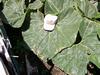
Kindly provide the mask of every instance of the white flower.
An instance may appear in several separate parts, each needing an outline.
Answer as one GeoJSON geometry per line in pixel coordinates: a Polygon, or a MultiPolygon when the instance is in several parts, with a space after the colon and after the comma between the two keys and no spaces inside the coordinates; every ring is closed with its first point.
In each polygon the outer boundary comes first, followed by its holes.
{"type": "Polygon", "coordinates": [[[50,14],[47,14],[44,19],[44,30],[50,31],[54,30],[56,21],[57,21],[58,17],[50,14]]]}

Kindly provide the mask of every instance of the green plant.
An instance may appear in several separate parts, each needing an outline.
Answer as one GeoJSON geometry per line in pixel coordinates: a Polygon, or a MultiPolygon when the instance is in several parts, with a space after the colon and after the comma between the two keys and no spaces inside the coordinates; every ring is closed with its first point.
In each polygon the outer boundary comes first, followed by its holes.
{"type": "Polygon", "coordinates": [[[24,0],[4,0],[4,6],[3,13],[7,19],[9,24],[14,27],[19,28],[23,24],[26,14],[30,14],[27,12],[31,12],[30,15],[31,20],[30,21],[29,28],[25,31],[22,32],[23,36],[23,37],[25,41],[33,51],[36,54],[43,60],[46,61],[47,58],[49,58],[53,60],[54,64],[66,72],[72,75],[84,75],[86,72],[86,66],[89,61],[91,61],[95,63],[99,68],[100,66],[100,23],[96,19],[98,16],[97,6],[95,5],[94,5],[87,0],[36,0],[33,2],[30,1],[28,5],[26,6],[24,0]],[[58,15],[58,19],[55,30],[51,32],[45,31],[43,28],[43,24],[44,16],[48,14],[58,15]]]}

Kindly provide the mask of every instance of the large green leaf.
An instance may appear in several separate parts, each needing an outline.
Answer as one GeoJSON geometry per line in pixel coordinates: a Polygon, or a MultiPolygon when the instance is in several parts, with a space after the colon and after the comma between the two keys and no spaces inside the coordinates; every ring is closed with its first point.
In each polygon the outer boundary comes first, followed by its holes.
{"type": "Polygon", "coordinates": [[[66,72],[67,72],[71,75],[84,75],[86,72],[86,64],[90,61],[91,61],[97,65],[99,68],[100,66],[100,50],[99,52],[100,46],[100,41],[98,41],[96,29],[96,24],[95,26],[94,22],[84,19],[86,20],[80,24],[83,26],[83,27],[83,31],[81,27],[80,33],[83,33],[82,38],[82,40],[79,44],[75,45],[74,45],[70,48],[66,49],[61,53],[59,54],[53,59],[54,63],[66,72]],[[84,26],[85,26],[87,27],[84,28],[84,26]]]}
{"type": "Polygon", "coordinates": [[[31,20],[32,18],[29,30],[23,33],[24,38],[29,45],[33,50],[37,54],[42,58],[46,59],[48,57],[52,57],[54,55],[63,48],[67,46],[68,46],[72,45],[75,41],[76,37],[80,24],[81,20],[81,16],[77,14],[77,13],[73,8],[69,8],[68,10],[67,8],[65,13],[63,12],[59,13],[59,17],[58,17],[59,19],[56,26],[54,31],[50,32],[44,30],[43,27],[43,18],[40,17],[44,15],[42,15],[39,13],[33,13],[31,16],[31,20]]]}
{"type": "Polygon", "coordinates": [[[8,23],[14,27],[20,27],[21,26],[23,22],[25,17],[24,8],[24,0],[15,0],[17,1],[13,0],[9,0],[5,2],[4,5],[3,13],[7,19],[8,23]]]}

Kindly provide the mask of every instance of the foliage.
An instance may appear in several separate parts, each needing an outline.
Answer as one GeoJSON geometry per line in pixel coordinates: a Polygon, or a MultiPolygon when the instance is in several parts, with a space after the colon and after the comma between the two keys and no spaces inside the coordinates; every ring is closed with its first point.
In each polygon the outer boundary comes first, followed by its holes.
{"type": "Polygon", "coordinates": [[[25,5],[25,1],[23,0],[5,0],[4,2],[4,6],[3,13],[7,19],[9,24],[14,27],[17,28],[21,27],[25,19],[27,13],[28,14],[29,14],[28,11],[31,11],[30,18],[31,18],[30,22],[29,27],[27,30],[22,32],[24,40],[35,53],[36,54],[43,60],[46,61],[47,57],[48,58],[52,59],[55,65],[59,67],[66,72],[72,75],[84,75],[86,72],[86,66],[87,62],[91,61],[95,63],[99,68],[100,66],[100,23],[96,19],[99,12],[97,10],[97,6],[93,4],[87,0],[37,0],[33,2],[29,3],[28,7],[26,6],[25,5]],[[43,22],[44,16],[47,14],[53,14],[58,16],[58,19],[55,30],[51,32],[45,31],[43,28],[43,22]],[[77,39],[80,35],[81,39],[77,39]]]}

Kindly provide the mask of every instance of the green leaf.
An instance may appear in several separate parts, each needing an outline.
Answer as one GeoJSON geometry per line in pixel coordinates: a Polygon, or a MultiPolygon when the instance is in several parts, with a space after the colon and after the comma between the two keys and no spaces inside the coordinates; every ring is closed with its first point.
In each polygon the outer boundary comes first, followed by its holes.
{"type": "Polygon", "coordinates": [[[41,8],[43,4],[40,0],[37,0],[33,2],[34,3],[29,4],[29,8],[34,10],[39,9],[41,8]]]}
{"type": "Polygon", "coordinates": [[[2,0],[0,0],[0,2],[1,4],[2,0]]]}
{"type": "Polygon", "coordinates": [[[82,33],[83,31],[82,40],[79,44],[75,45],[74,44],[71,48],[65,49],[62,53],[58,54],[54,59],[53,57],[54,64],[56,64],[56,66],[60,67],[60,68],[71,75],[84,75],[86,72],[86,66],[89,61],[93,62],[94,63],[99,67],[100,67],[100,50],[99,52],[100,47],[100,43],[97,38],[96,27],[95,23],[94,25],[92,21],[85,20],[84,22],[87,22],[81,25],[85,25],[85,24],[87,25],[85,29],[84,27],[84,30],[81,30],[80,33],[82,33]]]}
{"type": "Polygon", "coordinates": [[[61,0],[63,1],[59,0],[46,0],[45,5],[45,15],[48,14],[52,14],[57,15],[61,12],[66,8],[72,7],[73,5],[73,0],[68,1],[70,0],[61,0]]]}
{"type": "Polygon", "coordinates": [[[99,12],[96,14],[97,15],[93,17],[96,19],[100,18],[100,13],[99,12]]]}
{"type": "Polygon", "coordinates": [[[99,56],[100,57],[99,55],[100,51],[99,53],[100,45],[100,41],[98,40],[97,33],[96,26],[95,22],[89,22],[86,29],[85,34],[88,35],[84,37],[82,41],[82,44],[88,47],[88,49],[89,47],[92,52],[93,50],[93,55],[92,53],[89,54],[92,54],[89,58],[89,60],[93,62],[99,67],[100,67],[100,62],[99,58],[100,60],[99,56]]]}
{"type": "Polygon", "coordinates": [[[21,27],[22,24],[24,20],[26,13],[24,13],[24,0],[19,0],[13,1],[15,0],[8,0],[10,1],[6,1],[4,5],[3,13],[7,19],[8,23],[14,27],[18,27],[16,28],[21,27]]]}
{"type": "Polygon", "coordinates": [[[84,75],[86,71],[87,58],[86,51],[88,51],[88,48],[85,48],[81,45],[77,45],[73,46],[73,47],[66,50],[65,50],[55,58],[53,60],[55,65],[59,67],[67,73],[69,73],[71,75],[84,75]]]}
{"type": "Polygon", "coordinates": [[[45,31],[43,28],[43,13],[42,15],[39,13],[33,13],[31,16],[31,20],[32,18],[29,30],[25,32],[23,32],[23,35],[25,40],[29,45],[33,51],[41,57],[41,58],[46,60],[46,58],[54,56],[57,52],[64,48],[64,47],[72,45],[75,41],[76,37],[81,21],[81,16],[77,14],[76,10],[75,12],[73,8],[69,8],[66,13],[68,15],[63,14],[63,12],[60,13],[59,18],[61,18],[61,20],[58,20],[57,24],[54,30],[55,31],[49,32],[45,31]],[[71,12],[68,12],[69,11],[71,12]]]}
{"type": "Polygon", "coordinates": [[[87,0],[80,0],[80,6],[79,6],[82,11],[83,11],[84,15],[90,18],[94,18],[92,17],[96,16],[97,12],[97,8],[91,3],[87,0]]]}

